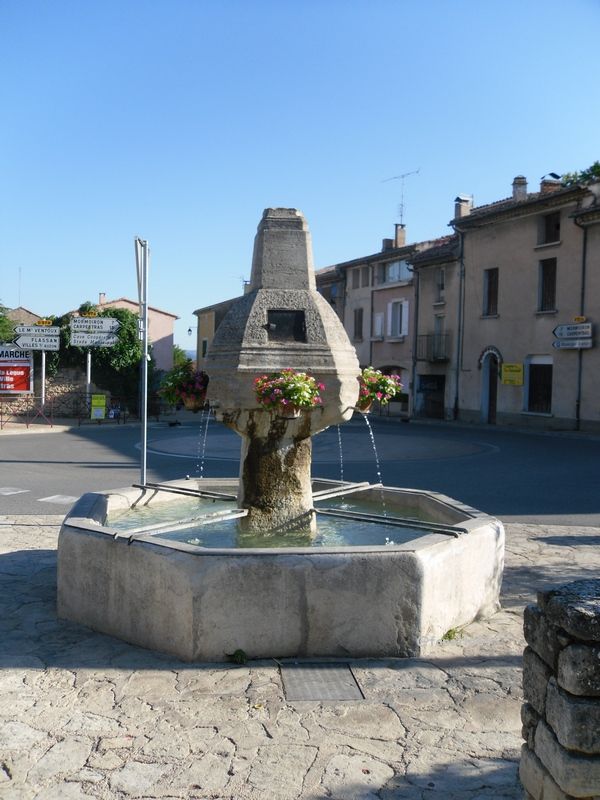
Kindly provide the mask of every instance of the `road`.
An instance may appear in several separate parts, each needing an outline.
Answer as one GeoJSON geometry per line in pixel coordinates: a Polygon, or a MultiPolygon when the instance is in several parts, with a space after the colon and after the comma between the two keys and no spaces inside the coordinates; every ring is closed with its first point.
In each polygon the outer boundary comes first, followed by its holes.
{"type": "MultiPolygon", "coordinates": [[[[379,472],[385,484],[439,491],[507,521],[575,525],[600,525],[600,498],[599,485],[600,438],[574,434],[532,434],[491,427],[471,427],[409,423],[371,417],[379,469],[367,425],[362,416],[338,428],[332,428],[314,438],[313,469],[314,476],[377,481],[379,472]]],[[[139,426],[86,426],[61,432],[13,434],[6,428],[0,436],[0,514],[55,514],[65,512],[83,492],[119,488],[139,481],[140,433],[139,426]]],[[[206,477],[237,476],[240,438],[211,419],[207,428],[195,417],[174,428],[164,423],[151,423],[148,433],[148,480],[161,481],[189,475],[206,477]]]]}

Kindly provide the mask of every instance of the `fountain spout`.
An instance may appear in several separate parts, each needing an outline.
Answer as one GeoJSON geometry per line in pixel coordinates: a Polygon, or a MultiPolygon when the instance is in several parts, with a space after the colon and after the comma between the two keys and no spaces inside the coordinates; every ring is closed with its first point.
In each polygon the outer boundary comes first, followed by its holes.
{"type": "Polygon", "coordinates": [[[304,215],[295,209],[265,209],[255,240],[250,290],[234,304],[219,327],[207,355],[207,370],[210,376],[208,400],[216,407],[217,417],[243,437],[238,503],[249,512],[240,522],[241,527],[257,531],[312,525],[311,458],[311,437],[328,426],[350,419],[357,399],[359,366],[356,354],[337,315],[316,289],[310,234],[304,215]],[[286,369],[308,372],[324,384],[320,406],[300,410],[295,418],[284,417],[277,411],[262,407],[255,392],[254,381],[256,377],[286,369]]]}

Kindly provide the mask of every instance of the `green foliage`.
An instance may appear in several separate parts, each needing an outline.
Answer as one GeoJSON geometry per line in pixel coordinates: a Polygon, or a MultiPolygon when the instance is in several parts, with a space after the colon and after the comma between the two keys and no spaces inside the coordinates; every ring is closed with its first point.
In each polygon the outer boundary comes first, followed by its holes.
{"type": "Polygon", "coordinates": [[[173,361],[174,367],[178,367],[183,366],[189,362],[191,363],[191,361],[186,354],[185,350],[177,345],[173,345],[173,361]]]}
{"type": "Polygon", "coordinates": [[[577,184],[584,184],[594,180],[600,179],[600,161],[596,161],[589,167],[579,172],[565,173],[562,177],[561,182],[563,186],[568,187],[574,186],[577,184]]]}
{"type": "Polygon", "coordinates": [[[243,649],[237,649],[232,653],[227,653],[226,656],[231,662],[239,665],[243,665],[247,663],[248,659],[247,655],[243,649]]]}
{"type": "Polygon", "coordinates": [[[11,342],[14,337],[14,324],[6,315],[7,308],[0,304],[0,342],[11,342]]]}
{"type": "Polygon", "coordinates": [[[442,641],[452,641],[458,638],[463,636],[462,631],[458,628],[450,628],[442,637],[442,641]]]}

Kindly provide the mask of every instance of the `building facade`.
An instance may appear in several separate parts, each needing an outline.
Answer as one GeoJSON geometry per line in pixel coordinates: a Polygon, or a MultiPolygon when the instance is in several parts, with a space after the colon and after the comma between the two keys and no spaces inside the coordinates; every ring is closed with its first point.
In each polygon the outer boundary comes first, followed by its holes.
{"type": "Polygon", "coordinates": [[[600,357],[594,328],[600,318],[600,181],[564,186],[560,181],[543,179],[538,192],[528,193],[526,178],[516,176],[511,197],[455,217],[452,224],[460,240],[459,270],[462,274],[463,311],[458,354],[458,417],[467,421],[527,426],[548,429],[600,429],[600,357]]]}
{"type": "Polygon", "coordinates": [[[444,419],[454,419],[457,414],[458,396],[457,366],[460,322],[460,276],[459,239],[457,234],[439,239],[426,249],[414,255],[411,260],[415,278],[415,325],[412,378],[413,391],[411,413],[417,417],[444,419]]]}

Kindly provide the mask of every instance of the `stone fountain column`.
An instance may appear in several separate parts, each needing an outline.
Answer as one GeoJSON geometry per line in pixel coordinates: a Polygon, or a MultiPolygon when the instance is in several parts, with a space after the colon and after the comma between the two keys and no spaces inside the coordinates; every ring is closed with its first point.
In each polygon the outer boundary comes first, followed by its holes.
{"type": "Polygon", "coordinates": [[[311,527],[313,522],[311,480],[311,436],[331,425],[351,418],[358,395],[359,362],[341,322],[328,303],[316,290],[310,234],[303,214],[295,209],[272,208],[264,211],[255,240],[249,291],[234,304],[218,328],[206,358],[206,370],[210,377],[208,398],[218,417],[243,437],[238,503],[250,513],[240,522],[244,528],[254,531],[281,529],[293,526],[311,527]],[[299,418],[290,419],[260,407],[254,393],[254,379],[260,375],[287,368],[308,372],[325,385],[322,406],[302,411],[299,418]]]}

